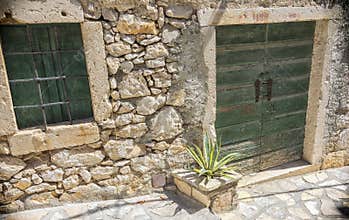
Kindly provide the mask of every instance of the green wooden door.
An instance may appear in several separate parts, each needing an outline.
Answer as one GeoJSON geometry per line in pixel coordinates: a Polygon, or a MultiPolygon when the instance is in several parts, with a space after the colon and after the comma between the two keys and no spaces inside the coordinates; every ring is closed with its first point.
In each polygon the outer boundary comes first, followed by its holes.
{"type": "Polygon", "coordinates": [[[217,28],[217,56],[216,60],[217,68],[217,112],[216,123],[217,135],[222,139],[224,153],[233,152],[241,153],[236,163],[244,169],[251,170],[261,170],[300,158],[302,154],[305,120],[307,104],[307,95],[311,63],[311,59],[315,22],[303,22],[301,23],[293,23],[225,26],[217,28]]]}

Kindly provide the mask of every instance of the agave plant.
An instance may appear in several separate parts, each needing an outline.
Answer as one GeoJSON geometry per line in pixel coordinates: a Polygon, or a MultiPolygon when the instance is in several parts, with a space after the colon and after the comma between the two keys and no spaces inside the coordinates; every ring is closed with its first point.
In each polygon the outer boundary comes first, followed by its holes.
{"type": "Polygon", "coordinates": [[[227,165],[237,158],[238,154],[236,153],[231,153],[227,155],[220,159],[221,141],[215,141],[206,133],[203,139],[203,145],[202,149],[196,145],[190,146],[186,148],[188,152],[195,161],[199,168],[195,168],[192,170],[200,175],[198,176],[205,176],[208,180],[215,177],[219,177],[223,176],[228,177],[232,177],[231,173],[236,167],[227,165]]]}

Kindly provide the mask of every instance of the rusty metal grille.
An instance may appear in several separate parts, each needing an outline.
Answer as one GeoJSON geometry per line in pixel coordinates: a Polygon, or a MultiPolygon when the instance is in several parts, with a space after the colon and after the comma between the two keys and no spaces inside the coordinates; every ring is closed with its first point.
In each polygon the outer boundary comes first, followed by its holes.
{"type": "Polygon", "coordinates": [[[48,25],[30,25],[0,26],[0,33],[4,56],[8,74],[17,122],[21,128],[40,126],[45,131],[49,124],[64,122],[71,124],[76,120],[92,117],[91,103],[88,86],[87,76],[81,37],[80,28],[78,24],[52,24],[48,25]],[[32,99],[38,101],[18,101],[15,98],[22,94],[26,87],[29,89],[36,90],[36,97],[32,99]],[[30,123],[22,122],[26,116],[20,112],[26,112],[36,115],[37,121],[30,121],[30,123]],[[24,44],[22,48],[11,46],[16,43],[16,37],[24,44]],[[31,71],[26,72],[26,68],[21,69],[13,66],[20,65],[25,62],[24,67],[29,66],[31,71]],[[83,98],[76,98],[72,101],[74,95],[79,97],[81,93],[88,95],[83,98]],[[69,63],[62,63],[62,58],[71,59],[69,63]],[[37,115],[33,109],[40,109],[41,117],[37,115]],[[79,103],[85,103],[80,106],[85,108],[79,109],[79,103]],[[74,82],[72,87],[69,87],[69,82],[74,82]],[[72,110],[72,104],[77,107],[72,110]],[[69,57],[63,57],[69,53],[69,57]],[[83,114],[79,117],[79,111],[83,114]],[[54,108],[54,111],[49,108],[54,108]]]}

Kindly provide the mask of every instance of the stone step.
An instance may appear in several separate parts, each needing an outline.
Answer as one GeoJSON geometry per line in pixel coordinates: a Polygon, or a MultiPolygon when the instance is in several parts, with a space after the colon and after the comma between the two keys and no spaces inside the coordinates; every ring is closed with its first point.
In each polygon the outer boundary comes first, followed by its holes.
{"type": "Polygon", "coordinates": [[[292,162],[286,163],[282,165],[272,168],[257,173],[253,173],[245,176],[239,181],[238,186],[239,187],[244,187],[274,180],[279,179],[287,178],[288,177],[300,175],[316,171],[320,169],[320,165],[313,165],[303,160],[298,160],[292,162]]]}

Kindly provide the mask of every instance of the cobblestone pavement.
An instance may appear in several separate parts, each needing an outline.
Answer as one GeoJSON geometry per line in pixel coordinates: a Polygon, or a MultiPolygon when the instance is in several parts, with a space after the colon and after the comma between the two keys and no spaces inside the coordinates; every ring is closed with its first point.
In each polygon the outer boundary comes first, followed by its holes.
{"type": "Polygon", "coordinates": [[[182,195],[169,191],[165,193],[156,193],[129,199],[67,205],[59,207],[26,211],[4,216],[0,219],[11,220],[66,220],[70,219],[93,220],[109,220],[113,219],[130,220],[155,220],[159,219],[168,220],[216,220],[220,219],[224,220],[255,219],[272,220],[287,219],[285,220],[310,219],[317,219],[321,220],[334,219],[349,219],[349,216],[345,217],[343,213],[347,211],[344,207],[349,206],[349,167],[333,169],[320,171],[300,176],[292,177],[238,189],[238,204],[236,210],[229,212],[217,215],[212,214],[208,209],[182,195]]]}
{"type": "Polygon", "coordinates": [[[349,215],[344,216],[345,213],[348,214],[349,204],[349,167],[325,170],[308,174],[301,176],[297,176],[238,189],[238,201],[237,209],[232,212],[219,215],[224,219],[232,219],[236,220],[241,219],[274,220],[285,219],[289,220],[306,219],[349,219],[349,215]]]}
{"type": "Polygon", "coordinates": [[[149,195],[120,200],[114,200],[90,203],[74,204],[51,208],[31,210],[12,214],[0,217],[1,220],[83,220],[113,220],[117,219],[124,220],[195,220],[219,220],[219,218],[201,205],[186,197],[178,194],[172,191],[168,191],[166,194],[160,193],[156,193],[149,195]]]}

